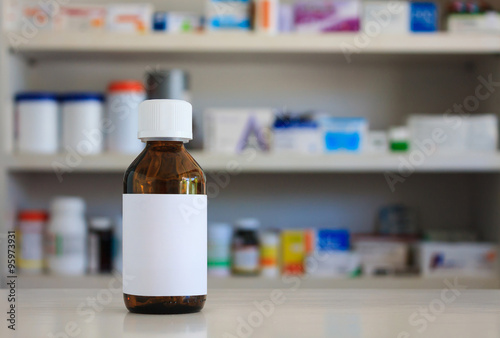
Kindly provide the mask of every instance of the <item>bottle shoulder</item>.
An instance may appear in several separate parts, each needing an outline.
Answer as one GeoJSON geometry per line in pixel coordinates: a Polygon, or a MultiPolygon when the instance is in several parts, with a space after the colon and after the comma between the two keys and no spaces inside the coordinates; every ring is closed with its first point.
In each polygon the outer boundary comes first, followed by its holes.
{"type": "MultiPolygon", "coordinates": [[[[190,154],[184,148],[180,151],[169,151],[145,149],[133,162],[126,171],[124,179],[124,193],[184,193],[182,187],[187,185],[187,188],[191,190],[190,185],[195,187],[201,185],[204,194],[206,178],[202,169],[190,154]]],[[[200,193],[197,187],[194,193],[200,193]]]]}

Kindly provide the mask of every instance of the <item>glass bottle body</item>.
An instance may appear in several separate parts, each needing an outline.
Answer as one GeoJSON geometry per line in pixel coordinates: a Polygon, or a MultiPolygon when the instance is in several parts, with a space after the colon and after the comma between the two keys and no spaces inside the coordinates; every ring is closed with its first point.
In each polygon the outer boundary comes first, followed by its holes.
{"type": "MultiPolygon", "coordinates": [[[[201,168],[186,150],[182,142],[178,141],[159,140],[157,141],[148,141],[144,150],[134,161],[126,171],[124,179],[124,194],[206,194],[206,178],[201,168]]],[[[159,314],[199,312],[203,307],[206,300],[206,295],[189,295],[167,296],[145,296],[133,295],[124,293],[124,301],[128,310],[135,313],[159,314]]]]}

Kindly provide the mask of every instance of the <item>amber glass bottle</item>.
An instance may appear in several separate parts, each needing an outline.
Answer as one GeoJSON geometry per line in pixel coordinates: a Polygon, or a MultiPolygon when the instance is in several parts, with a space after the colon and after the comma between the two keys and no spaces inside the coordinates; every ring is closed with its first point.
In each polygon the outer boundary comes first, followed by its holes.
{"type": "Polygon", "coordinates": [[[206,270],[207,266],[206,227],[206,200],[205,175],[200,167],[184,147],[184,142],[191,139],[191,105],[185,101],[173,100],[150,100],[142,103],[139,109],[139,138],[146,142],[146,148],[134,161],[126,171],[124,179],[123,214],[123,246],[124,302],[129,311],[136,313],[161,314],[198,312],[202,309],[206,300],[206,270]]]}

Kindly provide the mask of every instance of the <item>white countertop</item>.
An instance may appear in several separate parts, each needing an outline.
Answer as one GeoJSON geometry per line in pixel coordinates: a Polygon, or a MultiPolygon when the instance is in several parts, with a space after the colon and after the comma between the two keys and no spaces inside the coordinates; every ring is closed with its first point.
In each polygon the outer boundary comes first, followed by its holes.
{"type": "MultiPolygon", "coordinates": [[[[81,289],[65,290],[61,289],[17,290],[16,319],[16,337],[104,337],[108,338],[121,337],[306,337],[379,337],[387,338],[434,337],[444,338],[455,337],[500,337],[500,290],[476,290],[460,288],[450,290],[446,287],[434,290],[316,290],[295,288],[290,283],[285,289],[229,290],[209,290],[206,306],[201,313],[182,315],[140,315],[128,313],[123,304],[121,289],[81,289]],[[94,308],[86,303],[94,301],[94,308]],[[265,304],[264,308],[257,304],[265,304]]],[[[0,290],[2,318],[6,318],[8,307],[6,290],[0,290]]],[[[6,319],[1,319],[0,337],[9,337],[6,319]]]]}

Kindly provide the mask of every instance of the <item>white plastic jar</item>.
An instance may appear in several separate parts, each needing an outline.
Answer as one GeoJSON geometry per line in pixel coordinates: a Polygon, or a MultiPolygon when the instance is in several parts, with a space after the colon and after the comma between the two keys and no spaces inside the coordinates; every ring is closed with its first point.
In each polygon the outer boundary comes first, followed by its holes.
{"type": "Polygon", "coordinates": [[[81,155],[87,155],[98,154],[102,152],[104,147],[103,102],[103,96],[98,93],[73,93],[61,96],[62,134],[62,148],[67,151],[69,148],[81,155]]]}
{"type": "Polygon", "coordinates": [[[231,272],[231,245],[233,233],[233,229],[230,224],[222,223],[211,223],[208,227],[208,274],[214,276],[229,276],[231,272]]]}
{"type": "Polygon", "coordinates": [[[114,152],[132,154],[137,154],[143,150],[144,144],[137,138],[138,122],[138,107],[140,103],[146,99],[146,96],[143,84],[139,81],[131,80],[124,80],[110,83],[108,87],[108,91],[106,103],[106,110],[107,118],[110,122],[112,127],[108,135],[107,142],[107,148],[110,152],[114,152]]]}
{"type": "Polygon", "coordinates": [[[56,95],[51,93],[35,92],[17,93],[15,100],[16,100],[17,136],[17,150],[21,153],[27,153],[50,154],[57,153],[59,147],[58,126],[59,122],[58,115],[58,105],[56,95]]]}
{"type": "Polygon", "coordinates": [[[51,204],[51,217],[48,225],[47,234],[46,247],[48,269],[51,273],[63,275],[83,275],[86,270],[86,237],[85,204],[83,199],[76,197],[56,197],[51,204]]]}

